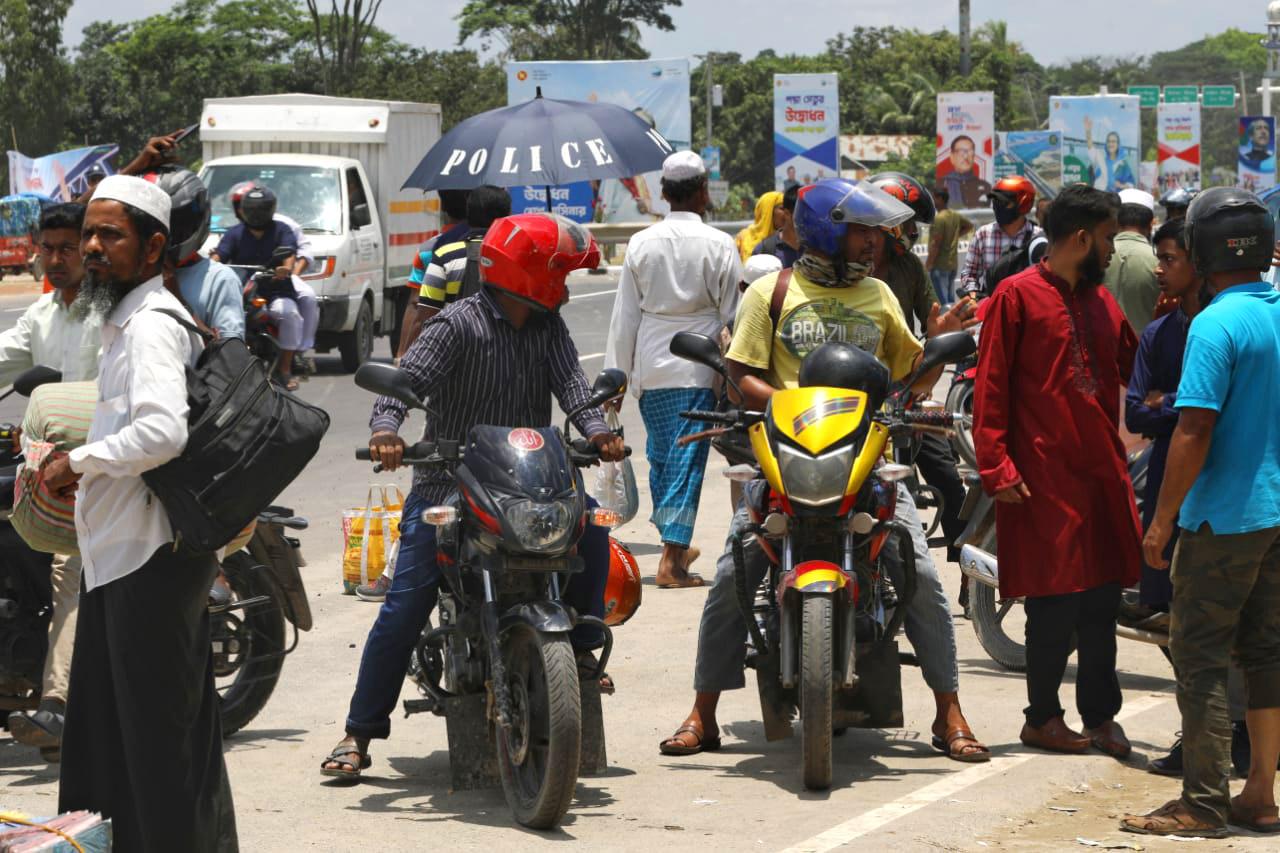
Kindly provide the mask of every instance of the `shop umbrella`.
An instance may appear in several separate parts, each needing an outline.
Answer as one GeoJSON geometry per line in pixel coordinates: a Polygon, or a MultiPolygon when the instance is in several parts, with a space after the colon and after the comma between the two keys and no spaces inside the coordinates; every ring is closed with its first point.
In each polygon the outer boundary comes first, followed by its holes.
{"type": "Polygon", "coordinates": [[[543,99],[540,87],[534,100],[478,114],[457,124],[432,147],[402,187],[427,190],[468,189],[485,184],[500,186],[560,186],[581,181],[631,177],[660,169],[665,158],[675,149],[643,116],[612,104],[543,99]]]}

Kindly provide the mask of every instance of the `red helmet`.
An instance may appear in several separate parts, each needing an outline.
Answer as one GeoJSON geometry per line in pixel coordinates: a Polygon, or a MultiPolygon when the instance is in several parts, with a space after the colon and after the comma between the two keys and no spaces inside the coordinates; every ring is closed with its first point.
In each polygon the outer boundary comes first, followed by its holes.
{"type": "Polygon", "coordinates": [[[481,247],[481,274],[486,284],[499,289],[539,310],[556,311],[567,299],[566,277],[571,270],[598,267],[600,255],[594,239],[587,229],[563,217],[548,213],[517,214],[496,220],[487,231],[481,247]]]}
{"type": "Polygon", "coordinates": [[[1024,215],[1030,212],[1035,201],[1036,193],[1034,185],[1025,176],[1016,175],[1003,178],[996,182],[991,191],[991,196],[998,198],[1011,206],[1015,205],[1019,213],[1024,215]]]}
{"type": "Polygon", "coordinates": [[[604,622],[611,627],[621,625],[631,618],[640,607],[642,595],[642,583],[637,561],[625,545],[610,537],[610,569],[604,596],[605,609],[604,622]]]}

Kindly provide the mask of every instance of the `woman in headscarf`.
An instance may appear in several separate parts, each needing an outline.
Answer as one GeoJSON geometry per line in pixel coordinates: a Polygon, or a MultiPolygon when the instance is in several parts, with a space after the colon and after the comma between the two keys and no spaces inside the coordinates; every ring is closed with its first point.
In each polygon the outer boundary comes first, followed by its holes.
{"type": "Polygon", "coordinates": [[[744,263],[750,258],[758,244],[779,228],[780,224],[775,221],[775,213],[783,200],[783,192],[771,191],[763,194],[756,202],[754,222],[736,235],[735,241],[744,263]]]}

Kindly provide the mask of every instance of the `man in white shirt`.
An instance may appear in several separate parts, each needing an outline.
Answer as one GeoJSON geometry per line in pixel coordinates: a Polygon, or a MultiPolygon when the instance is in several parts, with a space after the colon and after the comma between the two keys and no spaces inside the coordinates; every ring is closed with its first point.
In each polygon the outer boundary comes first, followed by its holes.
{"type": "Polygon", "coordinates": [[[679,438],[702,428],[678,416],[681,410],[715,408],[712,370],[670,354],[669,345],[676,332],[690,331],[715,337],[732,322],[743,272],[740,256],[730,236],[703,223],[702,216],[710,204],[706,169],[699,155],[685,150],[668,156],[662,171],[663,194],[672,212],[661,222],[642,230],[629,242],[613,310],[605,367],[618,367],[628,374],[631,389],[639,398],[648,437],[647,446],[654,523],[664,542],[656,580],[660,588],[702,586],[703,580],[687,570],[697,551],[690,546],[708,451],[705,441],[679,447],[679,438]]]}
{"type": "MultiPolygon", "coordinates": [[[[101,323],[95,317],[83,322],[73,317],[71,307],[79,293],[84,271],[80,251],[80,231],[84,216],[84,205],[69,203],[48,207],[41,215],[37,245],[47,277],[55,290],[39,297],[21,316],[15,326],[0,335],[0,384],[10,384],[19,375],[37,364],[61,371],[64,381],[92,380],[98,375],[101,323]]],[[[17,741],[54,752],[60,745],[76,626],[76,616],[80,585],[81,561],[78,555],[54,555],[51,565],[51,616],[39,707],[35,711],[10,713],[7,726],[17,741]]]]}
{"type": "Polygon", "coordinates": [[[84,575],[62,750],[59,811],[87,809],[111,818],[118,850],[236,851],[234,811],[223,759],[217,696],[214,685],[206,596],[218,569],[212,554],[192,554],[176,542],[165,508],[146,486],[141,475],[179,456],[188,440],[186,370],[201,352],[201,343],[164,310],[190,317],[179,301],[163,287],[161,269],[172,203],[164,190],[141,179],[117,175],[103,180],[88,206],[81,238],[86,274],[76,309],[104,316],[98,402],[86,444],[47,463],[45,483],[60,494],[76,493],[75,517],[84,575]]]}

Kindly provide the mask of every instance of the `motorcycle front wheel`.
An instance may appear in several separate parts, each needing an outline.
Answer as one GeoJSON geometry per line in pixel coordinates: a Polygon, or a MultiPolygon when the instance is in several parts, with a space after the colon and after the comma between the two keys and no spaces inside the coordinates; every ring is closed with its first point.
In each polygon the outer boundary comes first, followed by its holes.
{"type": "Polygon", "coordinates": [[[962,416],[962,422],[955,425],[951,442],[954,450],[961,461],[971,468],[977,469],[976,452],[972,433],[974,397],[974,380],[961,378],[956,380],[949,391],[945,406],[947,414],[962,416]]]}
{"type": "Polygon", "coordinates": [[[801,735],[803,759],[803,780],[806,788],[814,790],[828,789],[831,783],[832,768],[834,668],[833,655],[834,631],[834,602],[830,595],[810,595],[803,598],[800,688],[801,735]]]}
{"type": "Polygon", "coordinates": [[[243,728],[261,711],[271,696],[278,681],[284,660],[285,618],[280,603],[280,594],[268,576],[267,569],[259,564],[244,550],[227,557],[222,564],[223,572],[232,591],[233,603],[266,596],[267,601],[210,615],[210,626],[216,685],[219,694],[222,734],[225,739],[243,728]]]}
{"type": "Polygon", "coordinates": [[[542,634],[527,624],[516,624],[504,634],[502,649],[511,699],[511,728],[497,732],[499,770],[506,799],[519,824],[536,829],[551,829],[558,825],[569,807],[576,787],[581,747],[581,700],[576,660],[567,636],[542,634]]]}

